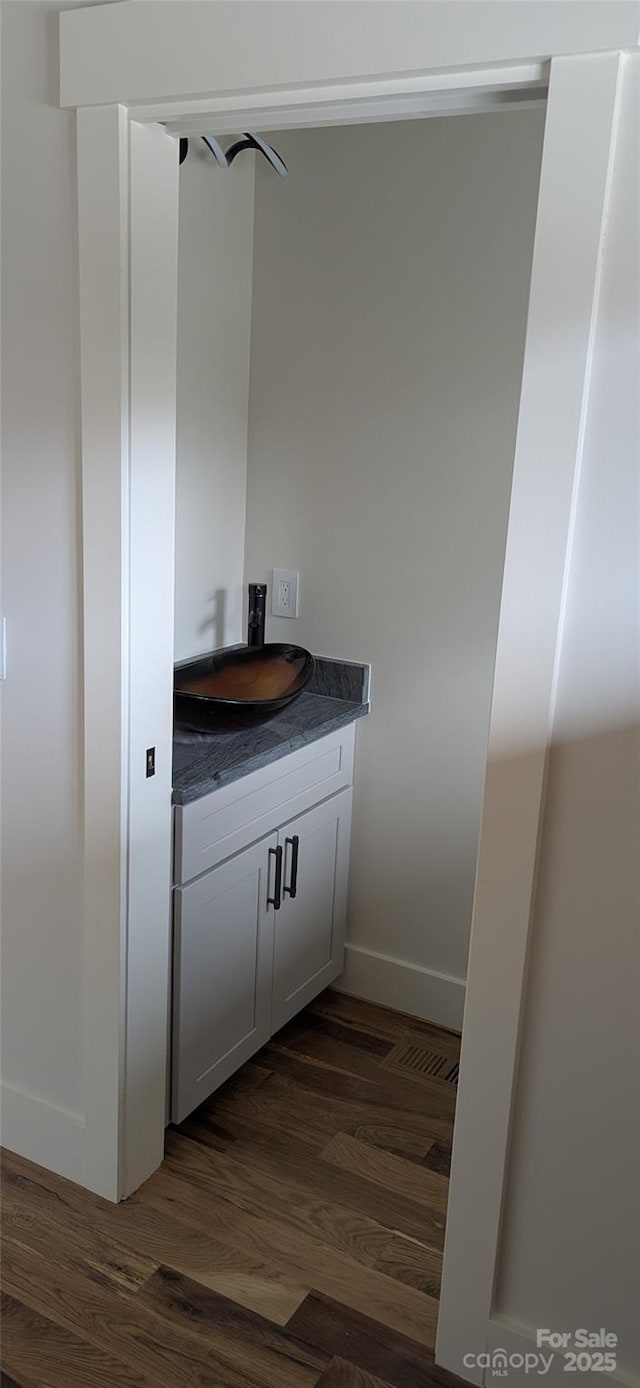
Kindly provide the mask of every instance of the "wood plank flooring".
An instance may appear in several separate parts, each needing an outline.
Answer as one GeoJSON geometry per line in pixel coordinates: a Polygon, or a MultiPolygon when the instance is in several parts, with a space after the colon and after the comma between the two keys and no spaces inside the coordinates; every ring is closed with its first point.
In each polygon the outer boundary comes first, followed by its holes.
{"type": "Polygon", "coordinates": [[[165,1163],[126,1203],[115,1206],[7,1152],[2,1160],[2,1388],[241,1388],[451,1388],[460,1381],[436,1368],[433,1361],[455,1100],[459,1039],[455,1034],[328,990],[182,1125],[167,1132],[165,1163]]]}

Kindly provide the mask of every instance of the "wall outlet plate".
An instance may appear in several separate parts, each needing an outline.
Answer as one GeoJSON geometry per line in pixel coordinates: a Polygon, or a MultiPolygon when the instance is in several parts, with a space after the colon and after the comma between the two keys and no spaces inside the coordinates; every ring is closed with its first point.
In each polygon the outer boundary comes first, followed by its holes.
{"type": "Polygon", "coordinates": [[[273,570],[271,593],[271,614],[280,617],[297,618],[299,614],[299,572],[287,570],[273,570]]]}

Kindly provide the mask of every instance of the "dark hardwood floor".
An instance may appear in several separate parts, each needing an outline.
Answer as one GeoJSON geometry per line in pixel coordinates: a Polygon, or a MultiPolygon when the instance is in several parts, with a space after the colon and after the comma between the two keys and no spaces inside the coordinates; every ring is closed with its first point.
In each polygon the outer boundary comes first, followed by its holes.
{"type": "Polygon", "coordinates": [[[459,1048],[456,1034],[329,991],[279,1033],[265,1049],[183,1124],[167,1132],[165,1164],[131,1199],[117,1207],[6,1152],[2,1164],[2,1385],[26,1388],[304,1388],[446,1388],[459,1382],[433,1364],[459,1048]]]}

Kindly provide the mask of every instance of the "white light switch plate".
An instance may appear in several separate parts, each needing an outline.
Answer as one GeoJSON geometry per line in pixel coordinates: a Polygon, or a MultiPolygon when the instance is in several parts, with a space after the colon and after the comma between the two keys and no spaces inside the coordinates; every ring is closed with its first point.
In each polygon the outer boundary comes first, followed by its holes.
{"type": "Polygon", "coordinates": [[[299,573],[295,571],[283,570],[274,570],[272,575],[271,604],[271,612],[273,616],[297,618],[299,614],[299,573]]]}

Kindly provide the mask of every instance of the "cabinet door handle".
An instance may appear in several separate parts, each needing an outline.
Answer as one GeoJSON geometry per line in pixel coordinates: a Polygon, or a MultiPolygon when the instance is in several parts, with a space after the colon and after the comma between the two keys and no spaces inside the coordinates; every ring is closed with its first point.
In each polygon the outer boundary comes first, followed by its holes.
{"type": "Polygon", "coordinates": [[[267,905],[272,904],[275,910],[281,909],[282,887],[283,853],[283,848],[279,845],[278,848],[269,848],[269,856],[274,855],[276,860],[274,897],[267,896],[267,905]]]}
{"type": "Polygon", "coordinates": [[[292,846],[292,855],[290,885],[284,887],[284,894],[289,895],[292,899],[296,897],[297,887],[299,848],[299,835],[286,838],[285,843],[292,846]]]}

